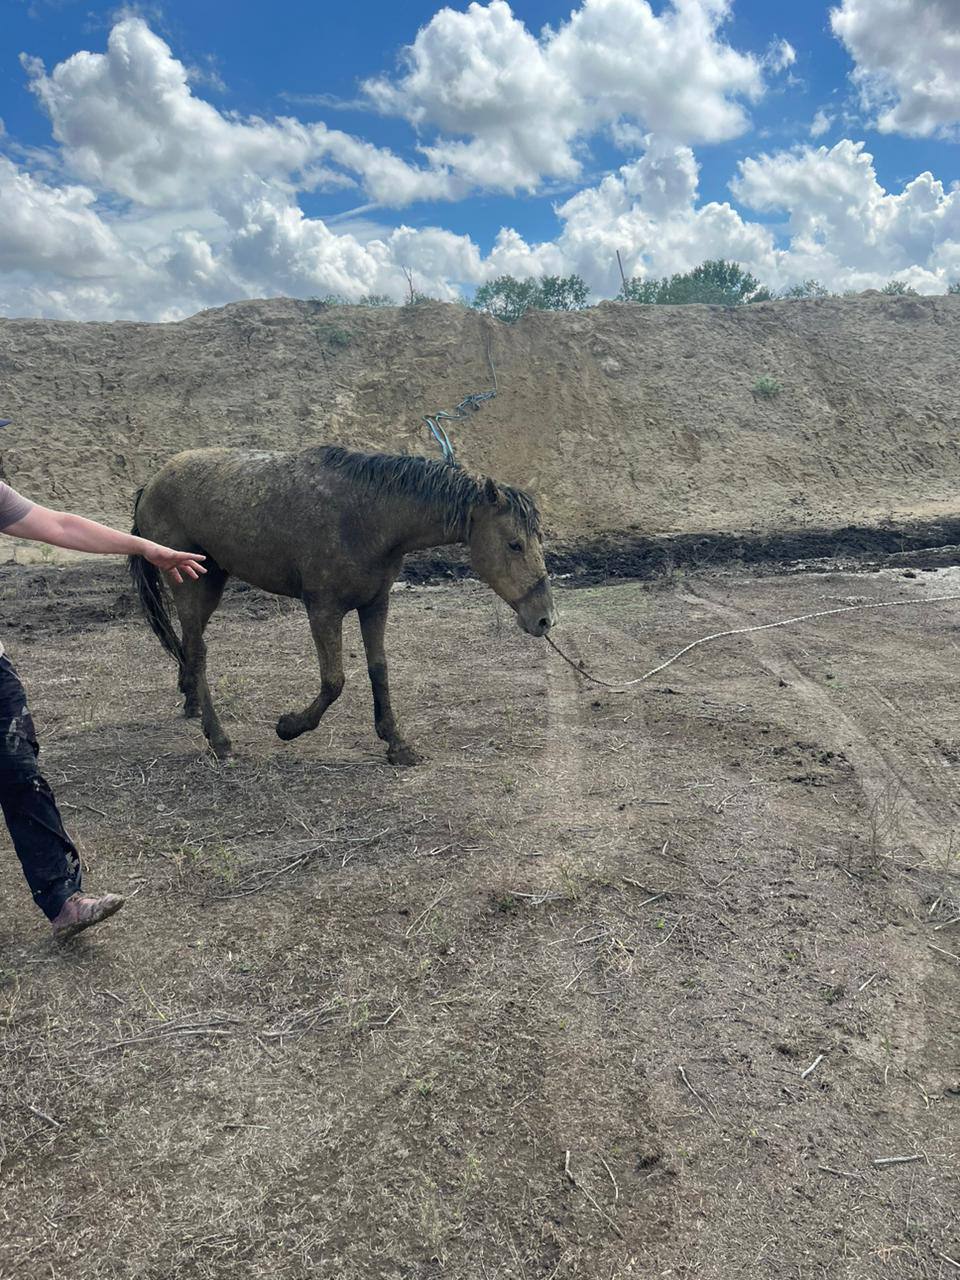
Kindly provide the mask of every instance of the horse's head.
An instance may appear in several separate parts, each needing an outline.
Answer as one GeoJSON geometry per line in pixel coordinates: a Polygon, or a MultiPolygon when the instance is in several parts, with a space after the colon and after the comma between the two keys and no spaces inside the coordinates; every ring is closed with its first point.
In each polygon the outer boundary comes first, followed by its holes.
{"type": "Polygon", "coordinates": [[[475,571],[517,614],[519,625],[530,634],[538,637],[546,634],[557,618],[545,565],[539,515],[533,500],[519,491],[502,489],[490,478],[483,483],[479,500],[471,512],[469,540],[471,564],[475,571]]]}

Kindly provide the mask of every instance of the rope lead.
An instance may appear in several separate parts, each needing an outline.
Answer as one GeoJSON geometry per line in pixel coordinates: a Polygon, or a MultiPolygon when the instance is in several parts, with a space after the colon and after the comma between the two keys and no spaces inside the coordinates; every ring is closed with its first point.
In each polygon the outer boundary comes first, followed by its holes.
{"type": "Polygon", "coordinates": [[[549,645],[584,679],[618,693],[626,692],[629,688],[645,682],[665,669],[691,650],[699,646],[718,639],[783,627],[813,619],[844,613],[888,607],[920,606],[939,602],[960,600],[960,594],[950,594],[915,600],[882,601],[832,608],[769,623],[726,630],[704,636],[688,644],[668,659],[639,677],[619,685],[603,680],[589,672],[583,663],[575,661],[562,651],[548,635],[544,637],[549,645]]]}

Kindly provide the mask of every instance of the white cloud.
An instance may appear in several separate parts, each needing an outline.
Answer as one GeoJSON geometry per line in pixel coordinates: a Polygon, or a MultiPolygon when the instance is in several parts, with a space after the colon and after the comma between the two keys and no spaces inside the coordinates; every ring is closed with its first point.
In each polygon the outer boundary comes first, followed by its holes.
{"type": "Polygon", "coordinates": [[[72,280],[116,273],[124,264],[124,254],[114,234],[93,209],[94,193],[82,186],[52,187],[19,169],[9,160],[0,155],[0,271],[52,272],[72,280]]]}
{"type": "Polygon", "coordinates": [[[403,116],[423,132],[434,131],[439,135],[422,149],[432,164],[446,166],[474,186],[534,190],[544,178],[570,180],[581,174],[581,147],[586,139],[605,127],[639,126],[668,142],[719,141],[742,133],[748,120],[739,98],[757,99],[763,91],[760,60],[736,51],[720,39],[719,29],[729,12],[729,0],[675,0],[656,16],[647,0],[584,0],[566,22],[535,37],[514,15],[505,0],[492,0],[487,6],[472,2],[464,13],[441,8],[404,53],[405,69],[399,79],[372,79],[363,88],[382,112],[403,116]]]}
{"type": "Polygon", "coordinates": [[[564,225],[555,245],[562,261],[553,269],[581,273],[599,296],[615,294],[620,280],[615,255],[619,249],[627,275],[658,276],[688,269],[707,258],[725,257],[751,263],[766,262],[772,256],[773,242],[770,231],[757,224],[746,223],[728,203],[697,204],[698,165],[689,147],[653,148],[637,161],[604,178],[598,186],[580,191],[556,210],[564,225]]]}
{"type": "Polygon", "coordinates": [[[709,258],[737,259],[774,289],[810,276],[837,290],[877,287],[896,274],[922,291],[938,292],[960,274],[960,191],[947,192],[930,174],[921,174],[896,195],[881,188],[864,145],[844,140],[832,148],[803,148],[744,160],[732,188],[743,205],[784,215],[789,243],[779,246],[770,227],[748,219],[727,202],[698,203],[698,166],[690,148],[651,145],[646,154],[557,206],[560,231],[554,240],[529,244],[516,230],[503,227],[486,257],[469,237],[438,228],[357,226],[342,230],[304,215],[293,196],[270,183],[254,184],[190,228],[188,213],[151,213],[106,225],[90,205],[90,192],[32,186],[8,166],[1,171],[8,189],[27,190],[32,204],[24,206],[34,225],[32,257],[10,238],[0,238],[0,270],[8,269],[5,308],[9,314],[40,314],[77,318],[172,319],[240,297],[387,294],[399,300],[405,294],[404,266],[413,272],[417,288],[435,297],[455,298],[460,289],[503,274],[581,274],[597,297],[613,295],[619,284],[615,253],[620,250],[627,273],[654,277],[688,269],[709,258]],[[82,261],[93,279],[76,278],[75,263],[82,261]],[[58,243],[64,244],[62,264],[54,253],[58,243]]]}
{"type": "Polygon", "coordinates": [[[943,288],[944,280],[935,274],[952,256],[951,246],[960,243],[960,188],[947,192],[929,171],[916,176],[898,195],[885,191],[878,182],[872,159],[862,144],[843,139],[830,149],[805,147],[741,161],[739,175],[731,185],[737,198],[754,209],[787,212],[790,246],[781,259],[780,271],[797,265],[836,288],[864,288],[908,271],[923,277],[927,290],[943,288]]]}
{"type": "Polygon", "coordinates": [[[875,116],[879,130],[921,136],[954,134],[960,119],[960,6],[956,0],[845,0],[830,13],[833,32],[844,43],[855,63],[853,78],[860,91],[862,106],[875,116]]]}
{"type": "Polygon", "coordinates": [[[344,173],[324,170],[322,162],[336,164],[357,178],[372,199],[397,206],[415,199],[450,197],[462,189],[441,169],[414,168],[392,153],[320,124],[306,124],[286,116],[271,123],[255,117],[244,119],[225,115],[192,92],[188,70],[140,18],[125,18],[112,27],[106,53],[77,52],[48,73],[38,59],[22,58],[33,91],[47,113],[68,168],[83,181],[137,203],[157,208],[191,205],[249,177],[273,181],[290,190],[351,181],[344,173]]]}
{"type": "Polygon", "coordinates": [[[529,246],[514,232],[503,232],[483,265],[484,275],[578,272],[599,296],[610,296],[618,287],[616,252],[620,250],[627,274],[655,277],[689,269],[709,258],[738,260],[773,290],[812,276],[836,291],[877,288],[896,275],[922,292],[941,292],[960,272],[960,188],[948,191],[929,173],[920,174],[896,194],[882,189],[864,144],[843,140],[831,149],[806,147],[745,160],[731,190],[745,207],[785,215],[786,243],[780,243],[770,226],[748,219],[726,202],[698,203],[698,168],[691,149],[652,147],[639,161],[623,166],[594,187],[582,190],[556,209],[562,223],[560,234],[550,244],[529,246]]]}
{"type": "Polygon", "coordinates": [[[156,209],[192,204],[250,176],[294,190],[354,181],[372,201],[398,208],[415,200],[461,198],[471,189],[534,190],[546,179],[571,181],[579,176],[586,142],[599,131],[613,127],[627,147],[631,128],[641,128],[666,141],[718,141],[740,134],[749,124],[742,104],[763,94],[762,65],[786,67],[795,55],[787,42],[779,41],[765,60],[735,51],[719,36],[731,0],[675,0],[657,16],[646,0],[585,0],[559,28],[533,36],[503,0],[472,5],[463,13],[441,8],[405,52],[406,70],[397,80],[375,79],[364,85],[368,101],[380,111],[405,117],[427,138],[420,148],[427,162],[420,166],[344,132],[287,116],[270,121],[221,112],[194,92],[201,81],[139,17],[125,17],[112,27],[104,53],[78,51],[48,72],[38,59],[22,56],[32,90],[49,117],[67,167],[83,182],[156,209]]]}
{"type": "Polygon", "coordinates": [[[789,41],[781,38],[773,40],[764,58],[764,65],[774,72],[779,72],[793,65],[796,60],[796,51],[789,41]]]}
{"type": "MultiPolygon", "coordinates": [[[[960,195],[924,172],[896,193],[883,190],[863,144],[845,140],[830,148],[807,147],[745,159],[731,188],[742,206],[782,216],[784,230],[752,219],[725,200],[701,203],[692,141],[729,137],[745,125],[741,101],[761,92],[760,65],[790,67],[794,50],[778,41],[760,62],[735,52],[719,39],[727,0],[676,0],[656,15],[645,0],[584,0],[565,23],[534,38],[501,0],[458,13],[444,9],[418,34],[400,78],[367,85],[381,109],[402,113],[428,138],[422,167],[346,133],[287,117],[271,121],[221,112],[197,95],[185,67],[140,18],[117,22],[104,53],[78,53],[49,71],[26,59],[31,85],[51,120],[58,152],[16,151],[20,164],[0,157],[0,265],[4,312],[82,318],[172,319],[246,296],[384,293],[402,299],[407,267],[424,293],[447,298],[496,275],[581,274],[598,298],[618,290],[617,249],[629,274],[661,276],[718,257],[737,259],[773,288],[813,275],[832,288],[863,288],[900,275],[922,290],[937,291],[960,273],[960,195]],[[466,195],[475,185],[507,190],[578,176],[588,139],[603,130],[633,155],[630,161],[556,205],[557,235],[534,244],[506,225],[486,255],[471,238],[437,227],[390,226],[386,216],[364,220],[372,208],[466,195]],[[358,208],[326,221],[303,212],[300,192],[355,186],[358,208]]],[[[810,127],[815,137],[833,122],[821,110],[810,127]]]]}
{"type": "Polygon", "coordinates": [[[809,127],[810,136],[816,138],[821,136],[829,130],[833,122],[833,118],[824,108],[819,108],[816,112],[812,121],[809,127]]]}
{"type": "MultiPolygon", "coordinates": [[[[455,283],[478,277],[480,256],[470,239],[436,228],[417,230],[400,225],[386,236],[361,241],[354,233],[336,233],[321,220],[307,218],[294,202],[266,185],[258,195],[246,202],[219,259],[221,287],[228,279],[241,283],[246,297],[278,292],[300,296],[335,292],[353,300],[370,293],[384,293],[399,299],[406,290],[402,267],[407,266],[436,297],[453,298],[459,295],[455,283]]],[[[210,271],[206,252],[199,259],[203,272],[210,271]]]]}

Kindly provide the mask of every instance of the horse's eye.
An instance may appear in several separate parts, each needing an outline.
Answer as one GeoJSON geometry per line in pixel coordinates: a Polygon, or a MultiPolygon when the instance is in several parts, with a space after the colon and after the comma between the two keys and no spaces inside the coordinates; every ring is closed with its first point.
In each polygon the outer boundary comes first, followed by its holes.
{"type": "Polygon", "coordinates": [[[519,541],[513,541],[509,543],[509,549],[515,553],[522,553],[524,549],[523,543],[519,541]]]}

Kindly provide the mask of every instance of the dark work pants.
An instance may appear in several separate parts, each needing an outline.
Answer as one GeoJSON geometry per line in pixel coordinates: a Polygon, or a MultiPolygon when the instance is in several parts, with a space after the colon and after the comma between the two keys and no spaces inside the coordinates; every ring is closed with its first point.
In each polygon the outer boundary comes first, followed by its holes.
{"type": "Polygon", "coordinates": [[[32,719],[27,708],[25,691],[12,664],[0,654],[0,805],[34,900],[49,919],[56,918],[67,899],[81,888],[80,859],[76,848],[66,833],[51,789],[37,768],[38,745],[32,719]]]}

